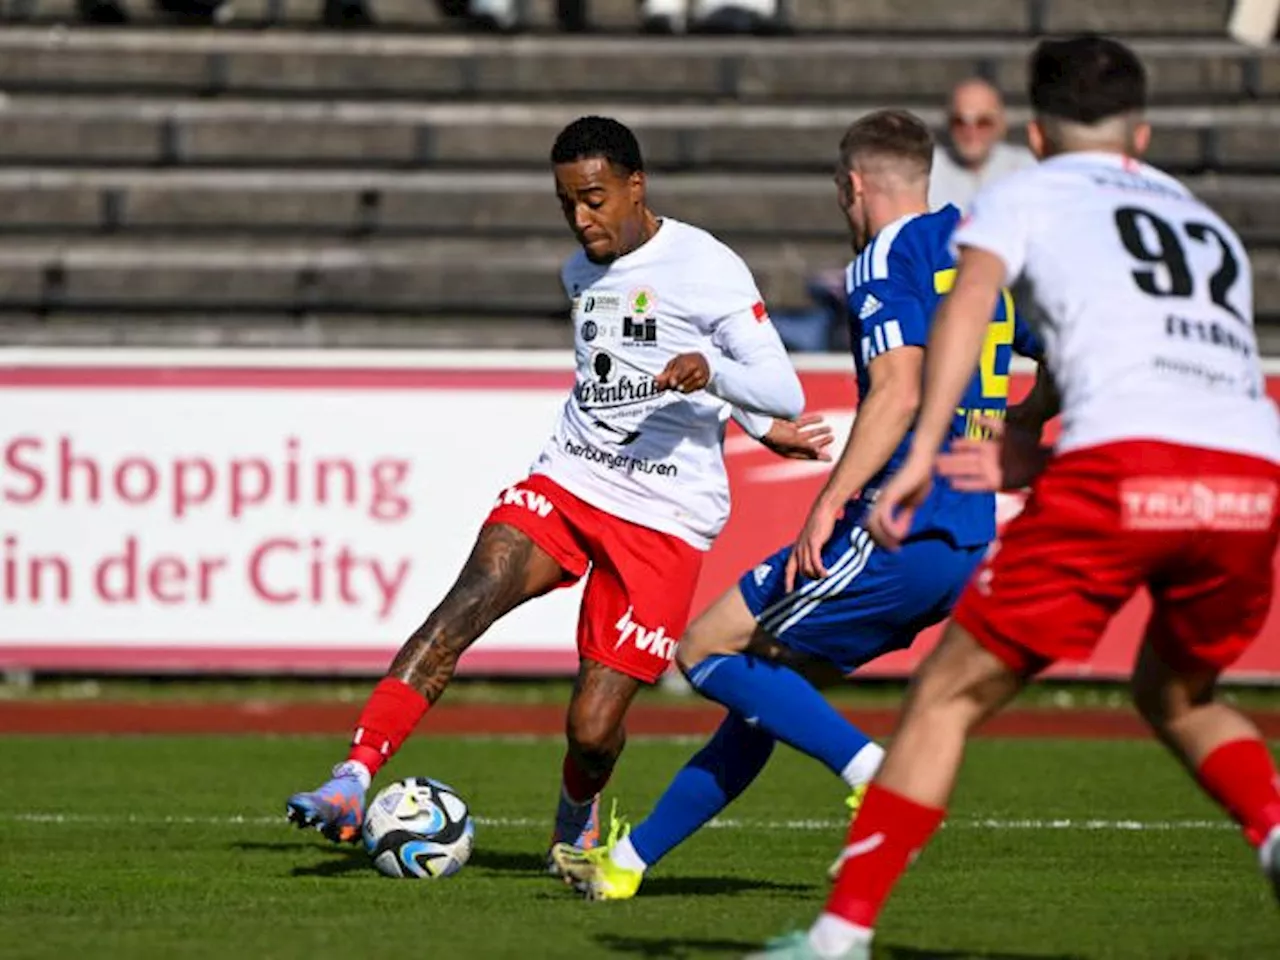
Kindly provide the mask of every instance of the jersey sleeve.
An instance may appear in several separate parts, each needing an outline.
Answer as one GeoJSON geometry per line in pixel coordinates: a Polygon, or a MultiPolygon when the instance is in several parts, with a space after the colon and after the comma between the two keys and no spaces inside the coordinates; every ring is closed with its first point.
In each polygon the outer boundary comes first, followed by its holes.
{"type": "Polygon", "coordinates": [[[925,347],[928,339],[928,315],[919,293],[911,284],[911,266],[909,262],[898,263],[892,258],[888,277],[863,283],[847,291],[849,313],[859,338],[854,347],[860,351],[865,366],[875,357],[890,350],[904,346],[925,347]]]}
{"type": "Polygon", "coordinates": [[[707,358],[711,375],[707,391],[748,412],[792,420],[802,412],[804,404],[803,389],[779,336],[769,320],[762,301],[758,301],[747,315],[739,314],[722,319],[713,329],[713,343],[720,351],[707,358]]]}
{"type": "Polygon", "coordinates": [[[969,212],[960,222],[952,238],[954,248],[971,247],[983,250],[998,257],[1005,266],[1004,286],[1012,286],[1025,266],[1029,241],[1029,206],[1032,202],[1026,188],[1028,177],[1024,172],[999,180],[984,188],[974,197],[969,212]]]}
{"type": "Polygon", "coordinates": [[[731,410],[731,417],[743,430],[747,434],[753,438],[758,440],[763,438],[773,426],[774,418],[770,416],[752,413],[733,406],[731,410]]]}
{"type": "Polygon", "coordinates": [[[751,274],[745,263],[725,247],[710,267],[706,287],[707,307],[703,320],[715,351],[707,359],[711,374],[708,392],[748,412],[787,419],[795,418],[803,410],[804,400],[802,387],[751,274]]]}

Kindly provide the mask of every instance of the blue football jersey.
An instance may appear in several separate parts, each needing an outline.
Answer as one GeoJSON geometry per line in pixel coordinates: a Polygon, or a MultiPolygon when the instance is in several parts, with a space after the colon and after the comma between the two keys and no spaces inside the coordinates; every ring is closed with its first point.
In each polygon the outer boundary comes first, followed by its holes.
{"type": "MultiPolygon", "coordinates": [[[[848,268],[846,282],[859,394],[865,396],[871,385],[867,367],[880,353],[902,346],[925,347],[937,307],[954,283],[956,262],[949,242],[962,214],[950,204],[937,212],[906,217],[884,228],[848,268]]],[[[984,341],[979,371],[968,386],[954,419],[950,438],[982,435],[979,418],[1005,416],[1012,352],[1039,358],[1040,346],[1031,330],[1017,317],[1011,295],[1004,290],[984,341]]],[[[931,495],[917,512],[910,536],[943,535],[959,546],[977,546],[993,540],[995,533],[995,495],[955,492],[944,479],[936,477],[931,495]]],[[[876,489],[898,468],[907,453],[911,438],[910,431],[883,469],[867,486],[876,489]]]]}

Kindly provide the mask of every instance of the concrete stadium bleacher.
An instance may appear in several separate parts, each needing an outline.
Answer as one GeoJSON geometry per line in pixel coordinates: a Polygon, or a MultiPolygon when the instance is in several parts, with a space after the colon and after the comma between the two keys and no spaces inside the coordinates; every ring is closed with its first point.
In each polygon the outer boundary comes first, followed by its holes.
{"type": "MultiPolygon", "coordinates": [[[[846,35],[756,39],[631,37],[627,35],[476,37],[443,31],[433,1],[391,0],[375,7],[381,20],[414,28],[347,34],[277,27],[258,31],[161,27],[109,30],[30,24],[0,28],[0,194],[6,231],[0,238],[0,335],[8,342],[225,342],[558,345],[568,342],[556,266],[572,248],[552,193],[546,154],[559,126],[585,112],[608,112],[635,126],[647,151],[657,209],[711,228],[744,253],[774,306],[802,307],[806,273],[842,264],[849,254],[829,182],[835,146],[848,121],[878,105],[910,105],[937,127],[949,85],[978,72],[1007,91],[1015,123],[1025,119],[1024,62],[1036,31],[1108,26],[1134,35],[1154,81],[1154,161],[1178,173],[1240,229],[1253,251],[1259,314],[1280,333],[1280,161],[1274,148],[1280,112],[1280,55],[1237,48],[1219,35],[1228,3],[1134,0],[1124,8],[1095,0],[896,4],[879,0],[799,1],[791,5],[801,32],[854,31],[846,35]]],[[[317,16],[312,6],[256,0],[237,4],[238,18],[303,24],[317,16]]],[[[593,6],[602,25],[620,29],[635,20],[631,0],[606,0],[593,6]]],[[[56,21],[68,6],[38,4],[33,16],[56,21]]],[[[551,3],[538,3],[539,23],[550,24],[551,3]]]]}
{"type": "MultiPolygon", "coordinates": [[[[1031,34],[1080,30],[1104,30],[1132,35],[1208,35],[1220,32],[1228,14],[1231,0],[1178,0],[1174,3],[1137,0],[1121,5],[1108,0],[967,0],[963,2],[880,0],[784,0],[792,26],[799,32],[818,33],[835,31],[886,34],[956,33],[969,34],[1031,34]]],[[[318,21],[321,0],[234,0],[235,23],[307,25],[318,21]]],[[[432,31],[450,27],[434,0],[371,0],[370,6],[380,23],[432,31]]],[[[636,0],[588,0],[591,23],[605,30],[633,30],[637,22],[636,0]]],[[[71,17],[75,0],[9,0],[9,9],[30,10],[29,17],[47,22],[71,17]]],[[[550,29],[554,23],[555,0],[529,0],[533,28],[550,29]]],[[[124,0],[131,15],[139,22],[155,21],[158,15],[140,0],[124,0]]]]}

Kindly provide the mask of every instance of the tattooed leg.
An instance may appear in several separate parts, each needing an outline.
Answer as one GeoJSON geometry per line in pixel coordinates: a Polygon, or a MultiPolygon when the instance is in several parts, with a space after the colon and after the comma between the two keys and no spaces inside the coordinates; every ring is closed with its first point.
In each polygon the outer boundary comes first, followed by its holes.
{"type": "Polygon", "coordinates": [[[386,674],[408,685],[434,704],[450,681],[460,655],[498,619],[526,601],[552,590],[566,576],[560,565],[519,530],[507,524],[494,524],[484,527],[464,567],[445,598],[401,647],[386,674]]]}
{"type": "Polygon", "coordinates": [[[601,787],[610,774],[625,745],[625,716],[634,697],[642,685],[640,681],[595,661],[585,660],[581,664],[567,716],[566,731],[570,758],[586,776],[599,782],[601,787]]]}
{"type": "Polygon", "coordinates": [[[346,761],[335,768],[331,779],[316,790],[295,793],[285,802],[288,819],[300,827],[314,827],[335,841],[356,841],[364,818],[365,795],[374,776],[401,745],[449,683],[460,655],[497,619],[525,601],[553,589],[566,576],[560,565],[517,529],[507,524],[485,525],[458,578],[442,602],[404,644],[394,660],[386,678],[377,685],[360,713],[346,761]]]}
{"type": "MultiPolygon", "coordinates": [[[[600,842],[600,795],[625,744],[624,717],[640,685],[639,681],[594,661],[584,660],[581,664],[566,720],[568,747],[563,766],[563,779],[559,796],[551,844],[553,850],[560,844],[567,844],[580,850],[591,849],[600,842]]],[[[548,856],[548,869],[553,874],[562,875],[552,853],[548,856]]]]}

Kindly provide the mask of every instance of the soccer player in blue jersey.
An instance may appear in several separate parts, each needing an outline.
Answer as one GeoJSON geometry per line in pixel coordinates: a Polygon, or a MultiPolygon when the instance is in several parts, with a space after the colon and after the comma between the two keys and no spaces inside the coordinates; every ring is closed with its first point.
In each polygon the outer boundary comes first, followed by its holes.
{"type": "MultiPolygon", "coordinates": [[[[797,539],[749,571],[689,627],[677,649],[677,661],[694,688],[730,711],[710,741],[676,776],[649,816],[623,837],[592,851],[559,844],[552,853],[561,871],[592,899],[627,899],[636,893],[645,871],[734,800],[762,771],[778,739],[822,761],[851,787],[854,807],[883,757],[883,749],[833,710],[814,683],[848,674],[879,655],[908,646],[920,631],[945,619],[996,532],[994,494],[960,493],[939,479],[900,551],[878,550],[861,523],[883,479],[895,472],[907,451],[921,392],[924,350],[933,313],[953,281],[955,262],[948,241],[961,216],[954,206],[929,214],[927,197],[933,142],[924,122],[904,111],[880,111],[854,122],[842,139],[836,186],[858,256],[848,269],[847,284],[860,403],[848,443],[797,539]]],[[[1039,353],[1033,337],[1015,318],[1011,296],[1004,294],[989,327],[981,367],[956,414],[952,437],[974,436],[1005,414],[1011,352],[1039,353]]],[[[1043,419],[1042,390],[1036,389],[1016,415],[1043,419]]]]}

